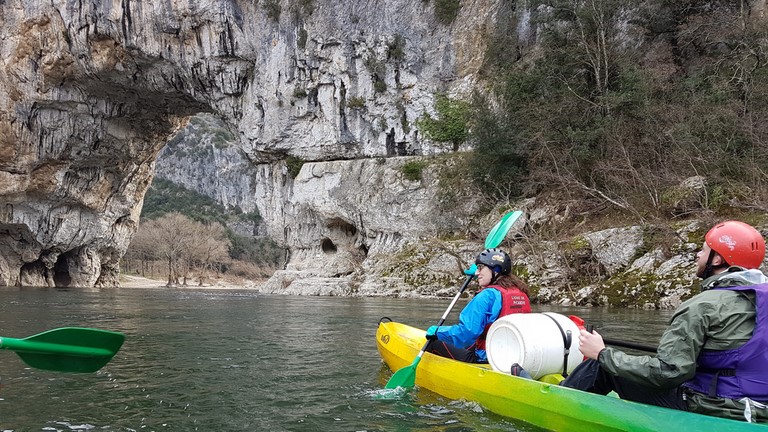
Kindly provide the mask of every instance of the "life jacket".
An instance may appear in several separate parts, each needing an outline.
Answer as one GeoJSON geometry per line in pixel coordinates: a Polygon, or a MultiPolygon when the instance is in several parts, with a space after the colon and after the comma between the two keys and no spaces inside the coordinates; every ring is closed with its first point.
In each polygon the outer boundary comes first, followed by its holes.
{"type": "Polygon", "coordinates": [[[746,286],[714,288],[738,291],[754,291],[756,295],[756,320],[752,338],[739,348],[724,351],[710,350],[704,350],[699,354],[695,377],[682,385],[697,392],[716,397],[735,399],[740,399],[744,397],[759,401],[768,401],[768,374],[765,369],[768,364],[768,284],[746,286]]]}
{"type": "MultiPolygon", "coordinates": [[[[516,286],[506,288],[495,285],[489,285],[483,289],[495,289],[501,293],[502,303],[501,309],[497,318],[498,319],[504,316],[516,313],[531,313],[530,302],[528,296],[516,286]]],[[[474,349],[486,350],[486,337],[492,323],[489,323],[473,345],[474,349]]]]}

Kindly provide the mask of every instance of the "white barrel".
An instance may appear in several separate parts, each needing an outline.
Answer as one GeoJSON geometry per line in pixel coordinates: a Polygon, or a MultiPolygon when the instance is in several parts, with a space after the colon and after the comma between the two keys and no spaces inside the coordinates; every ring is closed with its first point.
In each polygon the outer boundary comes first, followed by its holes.
{"type": "Polygon", "coordinates": [[[556,313],[528,313],[526,314],[510,314],[499,319],[490,327],[486,340],[486,349],[489,362],[494,370],[510,374],[512,364],[517,363],[536,379],[548,374],[563,372],[564,358],[564,344],[563,333],[570,331],[571,335],[570,351],[566,368],[569,373],[583,361],[583,356],[578,347],[579,330],[576,324],[567,317],[556,313]]]}

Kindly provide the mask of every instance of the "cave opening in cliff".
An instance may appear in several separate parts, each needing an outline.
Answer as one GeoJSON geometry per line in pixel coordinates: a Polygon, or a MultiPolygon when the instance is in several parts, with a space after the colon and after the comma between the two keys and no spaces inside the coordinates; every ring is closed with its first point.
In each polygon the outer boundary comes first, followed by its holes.
{"type": "Polygon", "coordinates": [[[321,247],[323,252],[327,254],[333,254],[337,252],[337,248],[336,246],[331,239],[327,238],[324,238],[321,242],[321,247]]]}
{"type": "Polygon", "coordinates": [[[21,286],[47,286],[46,269],[44,264],[39,260],[22,265],[20,270],[21,286]]]}
{"type": "Polygon", "coordinates": [[[326,222],[326,226],[336,231],[340,231],[342,233],[346,236],[350,237],[354,237],[358,231],[356,227],[352,224],[340,218],[331,218],[326,222]]]}
{"type": "Polygon", "coordinates": [[[54,272],[53,277],[54,283],[56,287],[69,287],[72,281],[69,271],[69,267],[67,261],[67,254],[61,254],[58,258],[54,266],[53,271],[54,272]]]}

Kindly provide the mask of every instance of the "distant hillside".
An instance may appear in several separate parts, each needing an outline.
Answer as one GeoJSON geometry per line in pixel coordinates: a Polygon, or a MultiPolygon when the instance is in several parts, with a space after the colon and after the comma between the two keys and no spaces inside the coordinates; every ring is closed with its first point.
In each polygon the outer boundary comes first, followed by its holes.
{"type": "Polygon", "coordinates": [[[254,234],[261,219],[257,211],[245,213],[237,206],[232,209],[228,209],[217,203],[211,198],[164,179],[156,177],[146,195],[141,216],[142,221],[156,219],[168,213],[178,212],[196,221],[204,223],[219,223],[225,227],[232,245],[230,249],[230,258],[262,265],[280,266],[284,255],[284,250],[271,240],[267,238],[244,234],[244,227],[254,234]]]}

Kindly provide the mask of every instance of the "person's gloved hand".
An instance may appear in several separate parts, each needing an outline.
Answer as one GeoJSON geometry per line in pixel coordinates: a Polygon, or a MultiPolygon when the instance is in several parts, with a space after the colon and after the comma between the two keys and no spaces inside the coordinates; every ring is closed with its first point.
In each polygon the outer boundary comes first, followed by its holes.
{"type": "Polygon", "coordinates": [[[473,263],[470,267],[469,269],[466,269],[463,271],[465,275],[470,276],[476,276],[477,270],[477,265],[473,263]]]}
{"type": "Polygon", "coordinates": [[[427,329],[426,334],[426,339],[429,340],[437,340],[436,332],[438,328],[438,326],[432,326],[427,329]]]}

